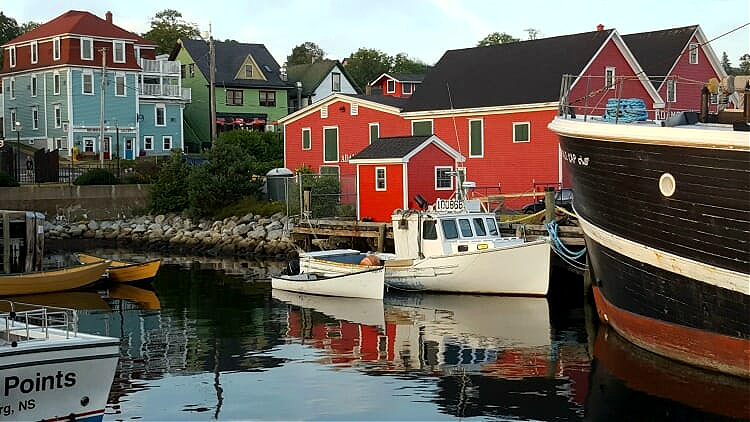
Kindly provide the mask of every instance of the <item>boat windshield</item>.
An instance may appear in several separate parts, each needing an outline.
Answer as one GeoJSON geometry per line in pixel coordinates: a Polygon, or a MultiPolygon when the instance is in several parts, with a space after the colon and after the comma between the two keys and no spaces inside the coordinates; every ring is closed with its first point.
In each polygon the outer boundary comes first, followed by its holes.
{"type": "Polygon", "coordinates": [[[455,219],[442,219],[441,223],[444,235],[446,239],[458,239],[458,230],[455,219]]]}
{"type": "Polygon", "coordinates": [[[486,236],[486,231],[484,223],[482,219],[483,218],[474,218],[473,221],[474,225],[474,229],[477,236],[486,236]]]}
{"type": "Polygon", "coordinates": [[[494,218],[490,217],[486,218],[487,225],[489,229],[489,232],[491,236],[498,236],[499,232],[494,218]]]}
{"type": "Polygon", "coordinates": [[[422,235],[423,239],[428,240],[435,240],[438,238],[437,235],[436,220],[427,220],[423,222],[422,235]]]}
{"type": "Polygon", "coordinates": [[[469,220],[470,219],[463,219],[463,218],[458,220],[460,229],[461,231],[461,236],[465,238],[473,237],[473,233],[471,228],[471,224],[469,220]]]}

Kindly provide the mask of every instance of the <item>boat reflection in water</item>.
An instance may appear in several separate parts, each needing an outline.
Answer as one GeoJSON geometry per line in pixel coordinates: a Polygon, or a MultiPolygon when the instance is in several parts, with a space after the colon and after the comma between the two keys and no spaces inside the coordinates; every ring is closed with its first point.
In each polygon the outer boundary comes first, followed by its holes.
{"type": "Polygon", "coordinates": [[[27,295],[15,296],[8,298],[10,301],[46,306],[59,307],[73,309],[80,311],[90,310],[103,311],[110,311],[111,309],[108,303],[95,291],[80,290],[82,291],[70,291],[51,293],[27,295]]]}
{"type": "Polygon", "coordinates": [[[624,339],[609,327],[603,326],[599,330],[594,347],[594,358],[591,382],[591,390],[587,403],[587,413],[594,420],[613,420],[625,415],[632,420],[658,420],[685,414],[685,419],[716,420],[718,416],[741,420],[750,419],[750,381],[742,378],[690,366],[652,353],[636,346],[624,339]]]}

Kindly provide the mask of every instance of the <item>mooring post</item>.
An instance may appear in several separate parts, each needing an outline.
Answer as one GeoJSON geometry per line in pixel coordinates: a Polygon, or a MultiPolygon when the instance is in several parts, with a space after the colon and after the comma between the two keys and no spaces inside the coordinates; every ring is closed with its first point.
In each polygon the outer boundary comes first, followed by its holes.
{"type": "Polygon", "coordinates": [[[555,220],[555,191],[554,187],[545,187],[544,197],[545,199],[545,223],[548,223],[555,220]]]}
{"type": "Polygon", "coordinates": [[[386,225],[384,222],[383,224],[379,225],[378,230],[377,251],[378,252],[380,253],[384,252],[384,246],[386,234],[386,225]]]}

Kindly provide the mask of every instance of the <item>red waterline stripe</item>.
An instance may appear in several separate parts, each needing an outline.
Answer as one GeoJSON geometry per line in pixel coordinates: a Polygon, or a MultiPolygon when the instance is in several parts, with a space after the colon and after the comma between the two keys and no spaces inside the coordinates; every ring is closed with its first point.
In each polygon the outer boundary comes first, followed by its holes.
{"type": "MultiPolygon", "coordinates": [[[[99,410],[95,410],[73,415],[76,419],[81,417],[92,416],[100,414],[104,415],[104,409],[97,409],[99,410]]],[[[70,415],[66,415],[68,416],[62,416],[55,419],[49,419],[43,421],[45,422],[69,421],[70,421],[70,415]]]]}

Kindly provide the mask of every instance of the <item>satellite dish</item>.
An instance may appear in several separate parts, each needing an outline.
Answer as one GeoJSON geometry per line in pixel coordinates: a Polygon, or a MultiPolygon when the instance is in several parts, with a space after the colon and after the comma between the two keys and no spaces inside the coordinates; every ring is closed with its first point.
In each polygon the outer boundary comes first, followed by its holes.
{"type": "Polygon", "coordinates": [[[711,78],[708,82],[707,86],[710,93],[713,94],[718,94],[719,82],[716,78],[711,78]]]}

